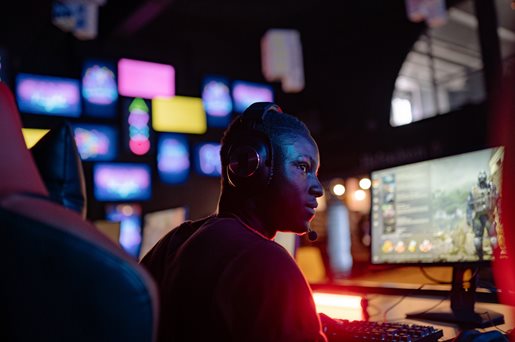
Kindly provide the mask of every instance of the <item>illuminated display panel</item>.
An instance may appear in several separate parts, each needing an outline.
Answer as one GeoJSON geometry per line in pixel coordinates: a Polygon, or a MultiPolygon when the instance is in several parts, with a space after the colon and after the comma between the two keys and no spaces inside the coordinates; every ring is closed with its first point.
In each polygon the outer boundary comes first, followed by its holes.
{"type": "Polygon", "coordinates": [[[255,102],[273,102],[274,98],[273,94],[273,90],[271,86],[266,84],[248,82],[244,81],[234,81],[233,84],[232,93],[234,104],[234,108],[236,112],[241,113],[250,105],[255,102]]]}
{"type": "Polygon", "coordinates": [[[32,148],[45,134],[49,132],[49,129],[24,128],[22,128],[22,133],[26,144],[28,149],[32,148]]]}
{"type": "Polygon", "coordinates": [[[171,65],[127,59],[121,59],[118,63],[118,90],[121,95],[129,97],[139,97],[147,99],[151,99],[158,96],[167,97],[171,97],[175,95],[175,70],[171,65]]]}
{"type": "Polygon", "coordinates": [[[80,82],[74,79],[46,76],[27,74],[18,74],[16,78],[16,97],[19,109],[22,112],[28,113],[74,117],[79,117],[81,113],[80,82]]]}
{"type": "Polygon", "coordinates": [[[138,258],[141,246],[142,238],[142,229],[141,206],[137,204],[111,204],[106,206],[106,216],[107,220],[115,222],[120,222],[120,230],[119,243],[125,251],[134,257],[138,258]]]}
{"type": "Polygon", "coordinates": [[[118,140],[118,131],[112,126],[96,124],[72,124],[73,131],[75,140],[81,159],[87,161],[106,161],[115,159],[118,155],[118,148],[117,144],[118,140]]]}
{"type": "Polygon", "coordinates": [[[152,126],[155,131],[164,132],[186,133],[195,134],[201,134],[205,133],[207,128],[206,119],[206,114],[201,99],[199,98],[180,96],[176,96],[171,98],[156,98],[152,99],[152,126]]]}
{"type": "Polygon", "coordinates": [[[218,143],[211,143],[203,143],[196,145],[195,150],[196,170],[200,175],[219,177],[221,174],[221,168],[220,151],[221,145],[218,143]]]}
{"type": "Polygon", "coordinates": [[[95,199],[99,201],[136,201],[147,200],[151,198],[151,170],[149,165],[136,163],[96,163],[93,169],[93,186],[95,199]]]}
{"type": "Polygon", "coordinates": [[[175,134],[168,134],[164,133],[159,136],[157,148],[157,166],[160,178],[163,182],[171,184],[177,184],[185,182],[188,177],[190,168],[190,159],[188,142],[186,136],[175,134]]]}
{"type": "Polygon", "coordinates": [[[227,127],[230,121],[233,108],[231,93],[229,82],[227,79],[219,77],[206,77],[203,82],[202,91],[202,99],[207,118],[207,125],[213,127],[227,127]]]}
{"type": "Polygon", "coordinates": [[[84,108],[84,114],[93,117],[103,117],[110,118],[115,116],[117,112],[118,91],[117,87],[116,70],[115,64],[105,61],[88,60],[83,64],[82,83],[82,92],[84,108]]]}

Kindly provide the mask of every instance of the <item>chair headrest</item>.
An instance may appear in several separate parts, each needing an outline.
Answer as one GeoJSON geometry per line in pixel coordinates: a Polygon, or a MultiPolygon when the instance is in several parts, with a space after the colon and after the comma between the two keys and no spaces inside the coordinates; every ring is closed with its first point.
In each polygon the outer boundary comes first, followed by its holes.
{"type": "Polygon", "coordinates": [[[30,193],[44,196],[48,195],[47,191],[39,174],[31,154],[27,148],[23,138],[21,128],[21,119],[12,94],[9,88],[4,83],[0,82],[0,168],[0,196],[8,195],[14,193],[30,193]]]}
{"type": "Polygon", "coordinates": [[[55,202],[65,207],[73,210],[81,214],[84,219],[86,216],[86,193],[84,175],[81,160],[76,145],[71,127],[67,123],[63,123],[53,129],[48,133],[39,141],[31,149],[36,165],[49,193],[50,199],[55,202]]]}

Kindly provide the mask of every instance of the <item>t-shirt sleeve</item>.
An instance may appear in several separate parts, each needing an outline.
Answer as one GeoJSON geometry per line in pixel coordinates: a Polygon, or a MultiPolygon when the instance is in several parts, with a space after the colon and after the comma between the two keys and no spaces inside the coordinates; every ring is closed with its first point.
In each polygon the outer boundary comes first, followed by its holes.
{"type": "Polygon", "coordinates": [[[283,248],[273,243],[257,244],[231,263],[219,280],[216,293],[217,306],[221,309],[224,323],[236,341],[327,341],[325,336],[322,332],[319,317],[316,312],[311,290],[305,278],[293,259],[283,248]]]}

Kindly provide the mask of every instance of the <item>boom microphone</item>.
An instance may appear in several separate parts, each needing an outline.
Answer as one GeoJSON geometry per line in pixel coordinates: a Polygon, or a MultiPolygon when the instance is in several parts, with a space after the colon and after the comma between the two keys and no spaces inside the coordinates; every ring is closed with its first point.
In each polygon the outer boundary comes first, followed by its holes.
{"type": "Polygon", "coordinates": [[[318,236],[318,235],[315,231],[310,228],[308,228],[307,236],[310,241],[312,242],[317,240],[318,236]]]}

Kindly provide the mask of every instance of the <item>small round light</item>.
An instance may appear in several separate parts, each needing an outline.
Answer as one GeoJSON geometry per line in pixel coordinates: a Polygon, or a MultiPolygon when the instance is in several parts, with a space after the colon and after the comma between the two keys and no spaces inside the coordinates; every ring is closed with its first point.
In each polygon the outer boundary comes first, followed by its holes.
{"type": "Polygon", "coordinates": [[[332,189],[333,193],[338,196],[340,196],[344,194],[346,189],[345,190],[345,186],[341,184],[335,184],[332,189]]]}
{"type": "Polygon", "coordinates": [[[360,201],[364,200],[366,196],[366,194],[364,190],[359,189],[354,192],[353,196],[355,200],[360,201]]]}
{"type": "Polygon", "coordinates": [[[368,190],[371,186],[371,180],[368,178],[362,178],[359,182],[359,184],[360,188],[364,190],[368,190]]]}

